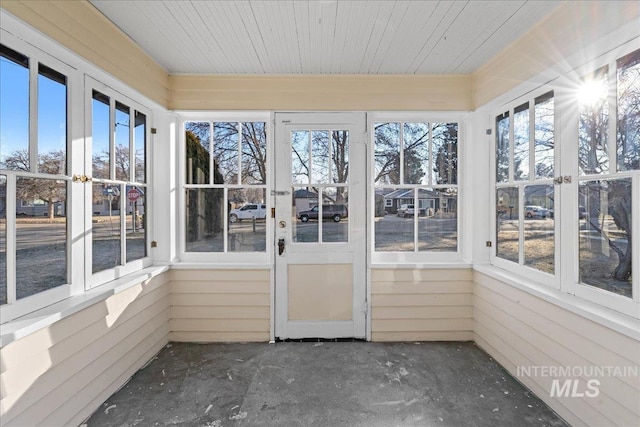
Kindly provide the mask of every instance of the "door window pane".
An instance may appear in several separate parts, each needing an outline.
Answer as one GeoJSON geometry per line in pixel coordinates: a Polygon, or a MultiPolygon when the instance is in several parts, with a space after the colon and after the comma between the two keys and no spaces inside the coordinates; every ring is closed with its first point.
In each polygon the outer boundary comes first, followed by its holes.
{"type": "Polygon", "coordinates": [[[93,195],[93,205],[94,217],[92,227],[92,272],[95,273],[118,266],[122,264],[121,255],[121,218],[120,214],[121,198],[120,187],[115,185],[95,183],[92,185],[93,195]]]}
{"type": "Polygon", "coordinates": [[[267,216],[266,197],[266,190],[262,188],[243,188],[241,189],[230,189],[228,193],[229,205],[230,209],[229,214],[228,239],[228,252],[266,252],[266,220],[267,216]]]}
{"type": "Polygon", "coordinates": [[[67,274],[67,226],[66,213],[67,189],[66,182],[48,179],[17,177],[16,182],[17,203],[16,209],[16,298],[20,299],[68,283],[67,274]]]}
{"type": "Polygon", "coordinates": [[[349,165],[349,135],[348,131],[332,131],[331,145],[332,159],[331,165],[332,183],[348,183],[349,165]]]}
{"type": "Polygon", "coordinates": [[[442,189],[444,190],[426,189],[419,189],[418,194],[419,202],[417,207],[418,211],[418,251],[449,252],[453,252],[457,251],[457,227],[458,217],[457,213],[458,201],[458,196],[457,189],[453,188],[442,189]]]}
{"type": "Polygon", "coordinates": [[[0,169],[30,171],[29,160],[29,58],[3,45],[0,45],[0,122],[2,126],[2,131],[0,135],[0,169]]]}
{"type": "Polygon", "coordinates": [[[549,273],[554,274],[555,270],[555,232],[554,189],[553,185],[533,185],[524,187],[524,212],[525,216],[524,225],[524,264],[530,267],[549,273]]]}
{"type": "Polygon", "coordinates": [[[128,181],[131,179],[130,156],[130,111],[129,107],[120,102],[116,101],[115,116],[115,161],[116,179],[119,180],[128,181]]]}
{"type": "Polygon", "coordinates": [[[214,127],[214,184],[237,184],[239,181],[239,131],[237,122],[215,122],[214,127]]]}
{"type": "MultiPolygon", "coordinates": [[[[188,122],[185,124],[186,158],[186,184],[208,184],[210,181],[210,168],[211,160],[210,155],[211,125],[209,122],[188,122]]],[[[216,167],[216,173],[219,174],[219,172],[216,167]]]]}
{"type": "Polygon", "coordinates": [[[39,63],[38,88],[38,172],[52,174],[66,174],[67,122],[67,98],[66,77],[44,65],[39,63]]]}
{"type": "Polygon", "coordinates": [[[433,146],[432,150],[434,159],[433,164],[432,184],[457,184],[458,138],[458,123],[435,123],[433,126],[433,146]]]}
{"type": "Polygon", "coordinates": [[[509,180],[509,163],[510,157],[509,129],[510,125],[509,120],[509,114],[508,112],[496,117],[496,182],[505,182],[509,180]]]}
{"type": "Polygon", "coordinates": [[[242,124],[242,162],[243,166],[242,173],[242,184],[267,184],[267,159],[266,122],[246,122],[242,124]]]}
{"type": "Polygon", "coordinates": [[[637,50],[617,61],[617,106],[618,118],[617,141],[618,171],[640,170],[640,50],[637,50]]]}
{"type": "Polygon", "coordinates": [[[496,240],[496,256],[518,263],[519,261],[519,200],[517,187],[505,187],[496,190],[496,229],[497,233],[496,240]]]}
{"type": "Polygon", "coordinates": [[[146,146],[147,148],[146,139],[146,115],[135,110],[134,146],[135,156],[135,181],[141,183],[146,183],[146,146]]]}
{"type": "Polygon", "coordinates": [[[329,131],[311,131],[311,183],[318,184],[325,184],[329,183],[329,131]]]}
{"type": "Polygon", "coordinates": [[[144,192],[141,188],[133,187],[128,187],[127,194],[127,213],[125,225],[126,233],[126,263],[134,260],[143,258],[147,256],[146,235],[146,221],[147,217],[146,212],[146,200],[144,196],[144,192]]]}
{"type": "Polygon", "coordinates": [[[389,184],[396,185],[400,184],[400,123],[376,123],[374,133],[375,140],[374,163],[374,183],[379,184],[389,184]]]}
{"type": "Polygon", "coordinates": [[[92,171],[93,178],[98,179],[110,179],[110,101],[108,97],[96,91],[93,91],[92,104],[92,162],[93,166],[92,171]]]}
{"type": "Polygon", "coordinates": [[[309,183],[310,161],[310,153],[309,149],[310,145],[310,132],[306,130],[302,130],[300,131],[292,131],[291,138],[292,183],[297,184],[302,184],[309,183]]]}
{"type": "Polygon", "coordinates": [[[609,111],[608,94],[608,67],[604,67],[584,79],[579,90],[579,145],[578,154],[580,175],[608,173],[609,169],[608,144],[609,111]]]}
{"type": "Polygon", "coordinates": [[[323,194],[322,215],[323,219],[322,232],[322,242],[349,242],[349,208],[348,187],[330,187],[323,189],[323,194]]]}
{"type": "Polygon", "coordinates": [[[7,188],[6,181],[6,176],[0,174],[0,305],[7,303],[7,247],[6,248],[7,240],[6,213],[6,192],[7,188]]]}
{"type": "Polygon", "coordinates": [[[535,126],[534,130],[535,144],[535,178],[540,179],[553,178],[554,174],[554,148],[555,144],[554,131],[554,103],[553,92],[549,92],[535,99],[535,126]]]}
{"type": "Polygon", "coordinates": [[[429,123],[403,123],[403,144],[404,184],[428,184],[429,150],[429,123]]]}
{"type": "Polygon", "coordinates": [[[515,108],[513,120],[514,120],[514,180],[529,180],[529,153],[530,143],[529,107],[529,103],[524,104],[515,108]]]}
{"type": "Polygon", "coordinates": [[[414,205],[414,189],[407,189],[389,187],[387,188],[376,188],[374,226],[375,252],[411,252],[415,251],[415,236],[413,215],[414,205]]]}
{"type": "Polygon", "coordinates": [[[585,219],[579,221],[580,226],[579,253],[579,264],[580,282],[612,292],[632,299],[632,256],[630,235],[633,215],[631,206],[632,182],[629,178],[581,182],[579,188],[579,197],[580,205],[585,207],[585,213],[580,211],[576,214],[585,219]]]}
{"type": "Polygon", "coordinates": [[[312,187],[293,187],[292,192],[292,242],[318,242],[319,232],[319,225],[318,221],[320,210],[318,192],[316,188],[312,187]]]}
{"type": "Polygon", "coordinates": [[[224,252],[224,189],[220,188],[198,188],[198,189],[186,189],[186,252],[224,252]]]}

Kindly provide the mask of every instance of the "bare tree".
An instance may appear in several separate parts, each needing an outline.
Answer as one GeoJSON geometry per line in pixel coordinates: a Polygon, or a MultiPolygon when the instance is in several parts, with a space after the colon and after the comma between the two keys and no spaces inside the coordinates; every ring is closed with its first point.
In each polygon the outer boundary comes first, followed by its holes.
{"type": "MultiPolygon", "coordinates": [[[[17,198],[27,201],[33,201],[40,200],[48,205],[48,217],[52,220],[55,216],[55,207],[56,203],[62,203],[66,202],[66,183],[60,180],[50,179],[23,177],[18,177],[16,184],[16,192],[17,198]]],[[[53,175],[63,175],[66,171],[66,155],[64,151],[60,150],[44,154],[38,155],[38,172],[53,175]]],[[[2,168],[21,171],[30,171],[29,160],[29,154],[27,150],[18,150],[6,157],[2,164],[2,168]]]]}

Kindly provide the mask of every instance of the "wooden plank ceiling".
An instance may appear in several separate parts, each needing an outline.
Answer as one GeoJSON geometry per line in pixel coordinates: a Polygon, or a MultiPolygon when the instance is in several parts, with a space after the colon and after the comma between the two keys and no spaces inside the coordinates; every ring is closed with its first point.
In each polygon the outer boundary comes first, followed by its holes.
{"type": "Polygon", "coordinates": [[[93,5],[127,34],[171,74],[468,74],[475,71],[495,55],[529,30],[557,5],[557,1],[418,1],[274,0],[198,1],[194,0],[166,1],[131,0],[127,1],[90,0],[93,5]]]}

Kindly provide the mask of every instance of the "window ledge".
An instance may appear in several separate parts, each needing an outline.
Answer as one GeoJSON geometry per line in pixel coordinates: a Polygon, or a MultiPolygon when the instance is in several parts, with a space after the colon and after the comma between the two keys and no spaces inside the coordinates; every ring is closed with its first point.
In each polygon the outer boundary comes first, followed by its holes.
{"type": "Polygon", "coordinates": [[[640,320],[575,296],[562,292],[513,273],[504,270],[489,264],[475,264],[473,267],[474,271],[484,274],[553,304],[563,308],[573,313],[597,323],[640,342],[640,320]]]}
{"type": "Polygon", "coordinates": [[[270,263],[207,263],[185,262],[180,262],[172,264],[169,268],[183,270],[190,269],[213,270],[269,270],[273,269],[273,265],[270,263]]]}
{"type": "Polygon", "coordinates": [[[370,268],[375,269],[469,269],[473,267],[472,263],[460,262],[446,262],[424,263],[383,263],[378,262],[370,264],[370,268]]]}
{"type": "Polygon", "coordinates": [[[0,348],[26,336],[74,314],[113,295],[117,294],[142,282],[157,276],[169,270],[169,266],[152,266],[112,281],[78,295],[72,296],[64,300],[8,322],[0,326],[0,348]]]}

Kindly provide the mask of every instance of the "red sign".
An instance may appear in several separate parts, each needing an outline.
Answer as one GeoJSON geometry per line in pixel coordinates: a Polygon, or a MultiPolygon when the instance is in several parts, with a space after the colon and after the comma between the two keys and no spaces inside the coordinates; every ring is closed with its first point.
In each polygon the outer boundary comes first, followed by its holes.
{"type": "Polygon", "coordinates": [[[134,188],[127,191],[127,197],[129,201],[133,202],[137,201],[141,194],[137,189],[134,188]]]}

